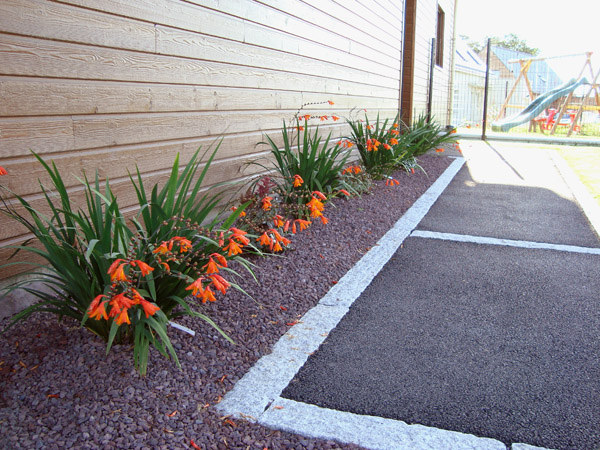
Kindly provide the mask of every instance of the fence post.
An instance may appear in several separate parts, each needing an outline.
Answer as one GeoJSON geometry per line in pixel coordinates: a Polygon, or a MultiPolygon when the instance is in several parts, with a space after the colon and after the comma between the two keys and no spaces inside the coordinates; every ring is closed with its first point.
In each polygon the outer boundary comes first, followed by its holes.
{"type": "Polygon", "coordinates": [[[486,140],[487,117],[488,101],[489,82],[490,70],[490,65],[491,43],[491,38],[488,38],[487,46],[486,65],[485,85],[484,90],[483,118],[482,123],[482,135],[481,139],[486,140]]]}
{"type": "Polygon", "coordinates": [[[433,84],[435,61],[436,39],[432,38],[431,54],[430,65],[429,82],[429,86],[427,106],[427,123],[431,122],[432,106],[433,84]]]}

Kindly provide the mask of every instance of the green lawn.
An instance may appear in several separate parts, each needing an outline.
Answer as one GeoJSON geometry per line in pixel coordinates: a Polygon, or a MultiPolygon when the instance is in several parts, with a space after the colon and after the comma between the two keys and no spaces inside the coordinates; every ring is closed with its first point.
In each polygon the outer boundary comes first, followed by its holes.
{"type": "Polygon", "coordinates": [[[557,148],[559,155],[565,159],[571,168],[590,192],[600,207],[600,147],[574,147],[562,146],[557,148]]]}

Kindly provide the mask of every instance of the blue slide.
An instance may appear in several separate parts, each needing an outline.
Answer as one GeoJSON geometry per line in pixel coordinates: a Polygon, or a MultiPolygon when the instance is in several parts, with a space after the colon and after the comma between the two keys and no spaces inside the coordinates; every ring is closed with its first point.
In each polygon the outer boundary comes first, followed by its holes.
{"type": "Polygon", "coordinates": [[[522,111],[508,118],[492,123],[492,130],[505,132],[518,125],[532,120],[559,98],[567,95],[583,84],[589,84],[586,78],[584,77],[578,80],[572,79],[537,98],[532,102],[522,111]]]}

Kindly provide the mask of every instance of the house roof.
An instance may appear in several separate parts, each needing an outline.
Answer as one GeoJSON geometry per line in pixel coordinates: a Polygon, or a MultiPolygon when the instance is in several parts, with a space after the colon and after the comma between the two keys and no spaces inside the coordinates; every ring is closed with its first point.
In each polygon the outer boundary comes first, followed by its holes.
{"type": "Polygon", "coordinates": [[[457,39],[455,51],[456,55],[455,60],[455,70],[456,70],[485,75],[486,69],[486,63],[469,47],[465,41],[457,39]]]}
{"type": "MultiPolygon", "coordinates": [[[[545,61],[542,60],[532,61],[532,62],[527,74],[529,80],[531,84],[533,92],[537,94],[544,93],[562,84],[562,80],[550,67],[545,61]]],[[[510,60],[531,58],[530,54],[492,45],[492,51],[512,73],[515,78],[518,76],[521,66],[518,62],[513,63],[509,63],[510,60]]]]}

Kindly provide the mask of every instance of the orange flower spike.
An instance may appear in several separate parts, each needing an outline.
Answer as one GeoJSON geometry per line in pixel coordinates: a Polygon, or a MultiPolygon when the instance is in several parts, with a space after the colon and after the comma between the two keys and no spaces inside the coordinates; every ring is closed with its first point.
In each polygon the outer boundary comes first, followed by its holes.
{"type": "Polygon", "coordinates": [[[8,173],[6,169],[4,167],[0,166],[0,176],[7,175],[8,173]]]}
{"type": "Polygon", "coordinates": [[[203,295],[204,293],[204,287],[202,283],[204,279],[203,277],[200,277],[187,287],[186,286],[185,290],[190,290],[192,291],[192,295],[198,297],[203,295]]]}
{"type": "Polygon", "coordinates": [[[311,222],[306,220],[300,219],[296,219],[295,222],[296,223],[298,224],[300,231],[304,231],[311,223],[311,222]]]}
{"type": "Polygon", "coordinates": [[[218,290],[223,294],[226,294],[227,289],[231,286],[230,285],[224,278],[219,275],[215,274],[211,275],[210,276],[212,282],[213,287],[218,290]]]}
{"type": "Polygon", "coordinates": [[[236,242],[232,239],[230,239],[228,245],[223,248],[223,250],[228,252],[228,256],[236,255],[242,253],[242,247],[236,242]]]}
{"type": "Polygon", "coordinates": [[[173,242],[178,242],[179,246],[179,249],[180,253],[184,253],[189,251],[192,247],[192,243],[189,239],[177,236],[171,239],[171,246],[173,242]]]}
{"type": "Polygon", "coordinates": [[[124,323],[131,324],[128,314],[128,310],[129,309],[125,308],[118,314],[118,316],[115,321],[118,326],[119,324],[119,326],[124,323]]]}
{"type": "Polygon", "coordinates": [[[142,276],[146,276],[155,269],[142,261],[139,260],[135,260],[130,263],[133,266],[137,266],[142,274],[142,276]]]}
{"type": "Polygon", "coordinates": [[[312,115],[307,114],[301,117],[306,121],[310,120],[311,116],[312,115]]]}
{"type": "Polygon", "coordinates": [[[276,229],[270,229],[269,232],[270,232],[274,235],[277,242],[279,242],[283,240],[283,238],[276,229]]]}
{"type": "Polygon", "coordinates": [[[331,116],[331,117],[334,122],[339,120],[339,117],[334,115],[331,116]]]}
{"type": "Polygon", "coordinates": [[[334,105],[334,102],[330,100],[328,100],[329,105],[334,105]]]}
{"type": "Polygon", "coordinates": [[[328,120],[328,116],[326,115],[322,115],[324,116],[320,116],[320,120],[323,121],[328,120]]]}
{"type": "Polygon", "coordinates": [[[312,194],[318,197],[322,200],[324,201],[328,199],[327,198],[324,194],[319,191],[313,191],[312,194]]]}
{"type": "Polygon", "coordinates": [[[211,287],[207,287],[203,293],[202,296],[202,303],[206,303],[206,301],[213,302],[217,301],[216,300],[214,293],[210,288],[211,287]]]}
{"type": "Polygon", "coordinates": [[[320,219],[324,226],[325,225],[327,224],[329,220],[324,216],[320,216],[320,219]]]}
{"type": "Polygon", "coordinates": [[[103,298],[109,298],[105,295],[100,294],[91,303],[87,311],[90,318],[93,318],[100,321],[100,318],[104,318],[105,320],[109,320],[105,308],[105,302],[100,301],[103,298]]]}
{"type": "Polygon", "coordinates": [[[387,150],[391,150],[391,146],[387,144],[383,144],[384,148],[387,150]]]}
{"type": "Polygon", "coordinates": [[[283,250],[283,249],[280,244],[280,243],[276,241],[274,245],[273,250],[275,252],[279,252],[283,250]]]}
{"type": "Polygon", "coordinates": [[[304,181],[300,175],[296,174],[293,178],[293,187],[297,187],[301,186],[304,182],[304,181]]]}
{"type": "Polygon", "coordinates": [[[262,208],[264,211],[268,211],[270,210],[272,206],[271,203],[272,197],[267,197],[269,196],[262,198],[262,208]]]}
{"type": "Polygon", "coordinates": [[[359,166],[355,166],[354,169],[354,173],[357,174],[361,173],[362,171],[362,170],[359,166]]]}
{"type": "Polygon", "coordinates": [[[346,196],[349,197],[352,195],[346,190],[345,189],[341,189],[340,192],[341,193],[346,196]]]}
{"type": "Polygon", "coordinates": [[[390,138],[390,140],[389,141],[391,145],[398,145],[398,140],[395,138],[390,138]]]}
{"type": "Polygon", "coordinates": [[[140,303],[147,318],[154,315],[160,308],[156,305],[144,299],[143,298],[141,302],[140,303]]]}
{"type": "Polygon", "coordinates": [[[225,257],[221,254],[217,253],[214,253],[211,255],[210,256],[216,259],[221,267],[227,267],[227,261],[225,257]]]}
{"type": "Polygon", "coordinates": [[[398,130],[391,130],[390,133],[396,136],[398,136],[400,134],[398,130]]]}
{"type": "Polygon", "coordinates": [[[137,304],[137,301],[129,298],[123,293],[121,293],[115,296],[114,296],[111,302],[111,304],[114,308],[115,304],[119,306],[119,309],[127,309],[134,305],[135,304],[137,304]]]}
{"type": "MultiPolygon", "coordinates": [[[[165,241],[161,243],[153,252],[154,253],[164,254],[170,251],[169,246],[168,247],[169,242],[167,241],[165,241]]],[[[172,248],[172,244],[171,242],[171,246],[172,248]]]]}
{"type": "Polygon", "coordinates": [[[120,264],[125,260],[121,258],[117,259],[110,265],[110,266],[107,272],[108,274],[112,276],[117,269],[120,264]]]}
{"type": "Polygon", "coordinates": [[[135,305],[139,304],[145,300],[142,296],[137,290],[132,288],[132,304],[135,305]]]}
{"type": "Polygon", "coordinates": [[[284,237],[281,238],[281,242],[284,246],[288,247],[287,246],[291,244],[291,241],[288,239],[284,237]]]}

